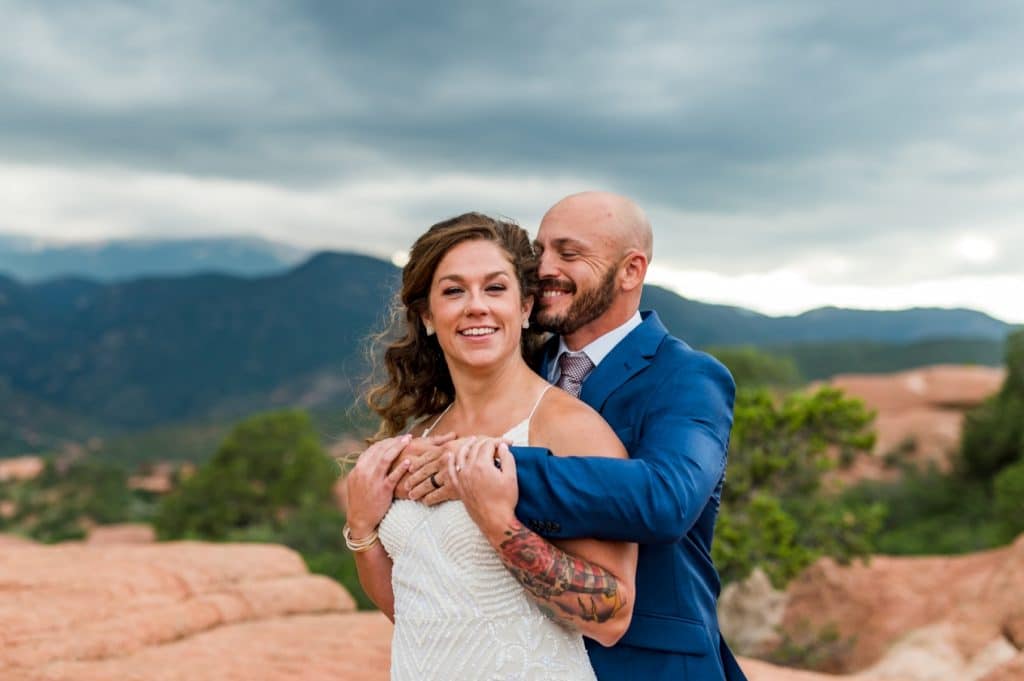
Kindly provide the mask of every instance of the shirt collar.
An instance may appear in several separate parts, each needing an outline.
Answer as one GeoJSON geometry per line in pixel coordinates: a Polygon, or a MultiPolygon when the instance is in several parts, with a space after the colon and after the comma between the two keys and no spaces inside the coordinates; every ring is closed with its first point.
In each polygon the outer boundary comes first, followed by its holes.
{"type": "MultiPolygon", "coordinates": [[[[628,334],[642,323],[641,313],[637,310],[632,317],[623,324],[601,336],[582,348],[579,352],[584,352],[596,367],[628,334]]],[[[552,364],[557,372],[558,361],[562,354],[570,351],[563,338],[560,337],[558,350],[552,364]]]]}

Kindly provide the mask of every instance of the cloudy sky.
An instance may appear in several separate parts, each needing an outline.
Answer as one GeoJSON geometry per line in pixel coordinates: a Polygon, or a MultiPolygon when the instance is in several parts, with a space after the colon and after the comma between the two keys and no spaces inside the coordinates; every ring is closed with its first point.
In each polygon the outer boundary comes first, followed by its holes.
{"type": "Polygon", "coordinates": [[[48,2],[0,0],[0,232],[66,242],[132,236],[255,235],[308,247],[356,250],[390,257],[436,220],[471,209],[514,217],[533,230],[546,208],[566,193],[598,187],[631,195],[649,212],[656,230],[653,279],[696,299],[739,304],[775,315],[827,304],[856,307],[971,306],[1010,321],[1024,322],[1024,16],[1020,0],[865,3],[801,1],[618,3],[590,1],[478,3],[284,1],[48,2]]]}

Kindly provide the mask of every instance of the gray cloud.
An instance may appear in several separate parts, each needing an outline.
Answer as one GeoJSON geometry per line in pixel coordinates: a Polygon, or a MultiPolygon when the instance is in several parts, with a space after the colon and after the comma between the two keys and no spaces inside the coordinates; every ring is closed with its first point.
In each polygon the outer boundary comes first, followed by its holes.
{"type": "MultiPolygon", "coordinates": [[[[381,253],[402,247],[424,224],[464,208],[495,208],[535,222],[551,197],[542,188],[593,182],[634,196],[655,218],[661,263],[728,274],[802,267],[810,277],[853,284],[890,284],[981,273],[1017,274],[1024,255],[1024,152],[1024,62],[1017,44],[1024,25],[1024,10],[1018,2],[909,2],[870,7],[834,2],[613,3],[609,2],[393,3],[318,2],[38,3],[10,2],[0,42],[0,158],[10,163],[53,168],[160,174],[277,187],[297,205],[318,194],[318,216],[388,200],[394,204],[342,225],[349,233],[345,243],[318,217],[308,225],[303,239],[350,246],[374,238],[381,253]],[[954,251],[967,234],[995,242],[998,252],[981,262],[954,251]],[[395,179],[407,195],[363,187],[395,179]],[[512,178],[543,185],[523,194],[512,178]],[[433,180],[441,185],[423,194],[410,189],[433,180]],[[357,225],[371,219],[390,221],[359,232],[357,225]]],[[[132,214],[141,223],[166,226],[209,215],[149,216],[141,205],[132,214]]],[[[241,217],[209,228],[242,230],[241,217]]],[[[280,238],[295,236],[282,224],[280,238]]]]}

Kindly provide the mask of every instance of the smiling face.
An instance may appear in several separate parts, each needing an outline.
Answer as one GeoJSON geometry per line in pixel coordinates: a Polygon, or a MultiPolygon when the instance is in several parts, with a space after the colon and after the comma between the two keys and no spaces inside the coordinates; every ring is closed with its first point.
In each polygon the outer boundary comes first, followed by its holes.
{"type": "Polygon", "coordinates": [[[566,197],[549,210],[542,220],[535,243],[539,258],[538,276],[540,280],[537,319],[541,327],[561,335],[571,350],[578,350],[627,321],[639,308],[643,282],[652,248],[651,227],[642,210],[628,198],[605,192],[589,191],[566,197]]]}
{"type": "Polygon", "coordinates": [[[586,206],[569,206],[565,210],[557,206],[544,217],[535,244],[540,254],[538,307],[537,320],[543,328],[568,337],[600,319],[614,305],[618,292],[618,264],[622,249],[614,232],[602,227],[602,215],[586,206]]]}
{"type": "Polygon", "coordinates": [[[432,279],[428,299],[427,311],[423,315],[423,323],[432,325],[449,367],[460,365],[475,367],[491,366],[506,361],[521,361],[520,343],[523,321],[528,319],[533,303],[532,298],[523,300],[514,267],[501,247],[490,241],[477,239],[462,242],[451,248],[439,262],[432,279]]]}

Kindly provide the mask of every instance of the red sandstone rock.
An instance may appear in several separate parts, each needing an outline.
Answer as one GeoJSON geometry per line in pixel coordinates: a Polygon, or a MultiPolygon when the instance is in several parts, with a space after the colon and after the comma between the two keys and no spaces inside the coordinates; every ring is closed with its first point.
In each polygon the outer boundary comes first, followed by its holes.
{"type": "Polygon", "coordinates": [[[889,374],[842,374],[831,378],[829,384],[863,400],[869,408],[887,412],[894,412],[917,408],[944,408],[961,410],[975,406],[999,390],[1005,375],[1005,369],[975,366],[937,365],[889,374]]]}
{"type": "Polygon", "coordinates": [[[122,655],[96,660],[59,660],[31,669],[18,670],[3,679],[12,681],[307,681],[386,681],[388,677],[391,624],[379,613],[304,615],[222,626],[181,640],[144,648],[122,655]]]}
{"type": "Polygon", "coordinates": [[[339,584],[327,578],[309,574],[300,556],[285,547],[254,544],[223,545],[183,542],[162,544],[96,546],[84,544],[14,546],[0,551],[0,678],[11,678],[15,672],[39,670],[64,661],[102,660],[132,655],[151,646],[160,646],[221,627],[307,614],[353,612],[355,603],[339,584]]]}
{"type": "Polygon", "coordinates": [[[912,463],[922,466],[933,465],[941,471],[949,471],[952,454],[957,450],[966,410],[977,405],[999,390],[1005,375],[1004,369],[987,367],[940,365],[889,374],[848,374],[835,376],[828,384],[864,401],[867,406],[877,412],[875,427],[877,437],[875,446],[870,456],[858,457],[850,467],[834,472],[830,477],[849,483],[864,479],[892,479],[900,473],[895,463],[912,463]],[[886,461],[888,455],[893,455],[897,461],[886,461]]]}
{"type": "Polygon", "coordinates": [[[33,479],[39,475],[45,467],[45,462],[40,457],[30,456],[19,457],[0,459],[0,482],[16,480],[20,481],[33,479]]]}
{"type": "Polygon", "coordinates": [[[1024,650],[1024,602],[1020,602],[1017,612],[1010,615],[1004,624],[1003,632],[1007,639],[1019,649],[1024,650]]]}
{"type": "Polygon", "coordinates": [[[96,526],[89,530],[86,542],[90,544],[147,544],[155,541],[155,533],[152,526],[144,523],[125,523],[119,524],[96,526]]]}
{"type": "Polygon", "coordinates": [[[998,667],[994,670],[979,679],[979,681],[1021,681],[1024,677],[1024,653],[1020,653],[1012,660],[998,667]]]}
{"type": "Polygon", "coordinates": [[[0,534],[0,547],[11,547],[18,546],[35,545],[35,542],[29,539],[17,535],[9,534],[0,534]]]}
{"type": "MultiPolygon", "coordinates": [[[[856,677],[836,675],[794,669],[772,665],[759,660],[742,658],[738,660],[749,681],[853,681],[856,677]]],[[[873,677],[872,681],[910,681],[894,677],[873,677]]]]}
{"type": "MultiPolygon", "coordinates": [[[[299,556],[286,548],[268,545],[222,545],[187,542],[145,545],[99,545],[80,543],[51,546],[23,543],[9,544],[0,556],[0,677],[6,681],[329,681],[385,681],[388,677],[391,625],[380,613],[355,613],[350,596],[332,580],[309,575],[299,556]]],[[[798,671],[744,659],[742,663],[751,681],[839,681],[843,678],[798,671]]]]}
{"type": "MultiPolygon", "coordinates": [[[[810,644],[831,626],[848,645],[845,650],[840,646],[830,660],[832,671],[855,672],[879,663],[884,656],[899,648],[899,642],[926,629],[933,631],[932,641],[957,654],[965,669],[982,656],[993,664],[1004,663],[1009,644],[1004,633],[1017,622],[1022,608],[1019,594],[1024,594],[1024,535],[1010,547],[965,556],[906,558],[875,556],[870,563],[840,567],[828,558],[817,562],[790,585],[782,628],[798,643],[810,644]]],[[[910,642],[903,650],[927,648],[927,642],[910,642]]]]}

